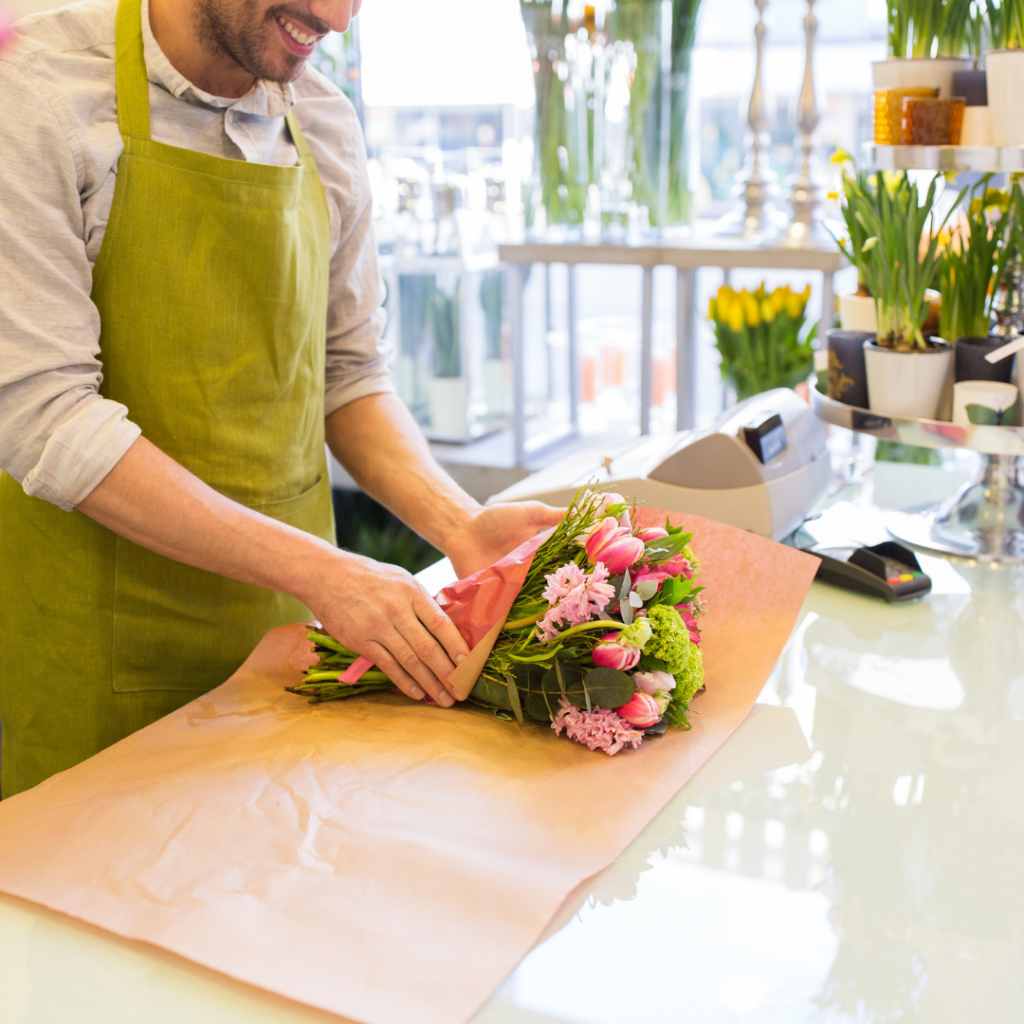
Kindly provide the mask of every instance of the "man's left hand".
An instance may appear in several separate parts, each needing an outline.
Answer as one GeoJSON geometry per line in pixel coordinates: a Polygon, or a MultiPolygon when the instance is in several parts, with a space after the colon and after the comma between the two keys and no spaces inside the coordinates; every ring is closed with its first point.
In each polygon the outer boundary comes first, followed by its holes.
{"type": "Polygon", "coordinates": [[[469,519],[445,547],[445,551],[460,579],[489,566],[542,530],[557,525],[565,514],[566,509],[557,509],[540,502],[523,502],[483,507],[471,514],[469,519]]]}

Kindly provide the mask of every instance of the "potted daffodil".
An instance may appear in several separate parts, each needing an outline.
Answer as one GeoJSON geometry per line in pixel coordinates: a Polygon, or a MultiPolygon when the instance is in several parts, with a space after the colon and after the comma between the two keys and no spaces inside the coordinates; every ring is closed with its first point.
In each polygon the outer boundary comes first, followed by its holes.
{"type": "MultiPolygon", "coordinates": [[[[921,331],[930,312],[926,292],[939,268],[938,234],[944,227],[949,215],[937,226],[932,223],[938,182],[933,178],[924,196],[905,173],[888,179],[879,171],[872,180],[862,175],[843,181],[847,214],[865,230],[860,249],[860,267],[876,304],[877,338],[864,342],[869,404],[873,411],[912,418],[935,418],[952,358],[952,348],[943,340],[927,336],[921,331]]],[[[853,262],[854,254],[848,240],[838,241],[845,255],[853,262]]]]}

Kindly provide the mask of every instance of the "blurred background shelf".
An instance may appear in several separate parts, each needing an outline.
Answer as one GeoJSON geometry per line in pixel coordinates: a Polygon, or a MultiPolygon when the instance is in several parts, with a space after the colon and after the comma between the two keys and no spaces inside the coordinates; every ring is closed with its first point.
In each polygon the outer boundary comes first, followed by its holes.
{"type": "Polygon", "coordinates": [[[886,146],[867,143],[862,148],[862,162],[868,169],[886,171],[918,170],[942,173],[991,173],[1024,171],[1024,146],[993,147],[945,146],[886,146]]]}

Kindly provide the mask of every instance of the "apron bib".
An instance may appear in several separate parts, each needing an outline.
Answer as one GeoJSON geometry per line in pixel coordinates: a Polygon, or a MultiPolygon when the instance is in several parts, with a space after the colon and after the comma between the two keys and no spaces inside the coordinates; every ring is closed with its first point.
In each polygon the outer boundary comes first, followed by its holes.
{"type": "MultiPolygon", "coordinates": [[[[298,166],[280,167],[219,158],[154,142],[150,136],[149,96],[138,0],[120,0],[116,28],[117,122],[124,142],[107,230],[93,274],[92,298],[101,313],[102,395],[125,404],[144,436],[216,490],[243,505],[333,542],[334,522],[324,449],[324,369],[331,223],[318,173],[292,112],[286,121],[298,154],[298,166]]],[[[310,617],[306,608],[292,598],[176,563],[126,541],[83,515],[26,495],[12,478],[0,475],[0,722],[3,728],[0,786],[7,797],[66,769],[225,681],[270,628],[310,617]]]]}

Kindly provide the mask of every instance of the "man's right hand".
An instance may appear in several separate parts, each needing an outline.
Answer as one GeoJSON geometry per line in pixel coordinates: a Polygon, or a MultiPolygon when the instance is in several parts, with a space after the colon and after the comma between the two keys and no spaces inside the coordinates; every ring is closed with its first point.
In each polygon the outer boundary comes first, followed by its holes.
{"type": "Polygon", "coordinates": [[[318,616],[328,632],[351,649],[369,658],[410,697],[421,700],[427,693],[438,703],[449,708],[454,702],[452,688],[444,682],[469,649],[457,630],[420,584],[407,571],[334,548],[331,544],[237,504],[217,493],[141,436],[94,491],[78,507],[80,511],[135,543],[177,561],[297,597],[318,616]]]}
{"type": "Polygon", "coordinates": [[[426,694],[445,708],[466,697],[446,681],[459,662],[470,652],[466,642],[447,616],[415,578],[403,569],[340,550],[334,558],[325,559],[318,581],[305,601],[330,635],[350,649],[368,658],[411,698],[419,700],[426,694]]]}

